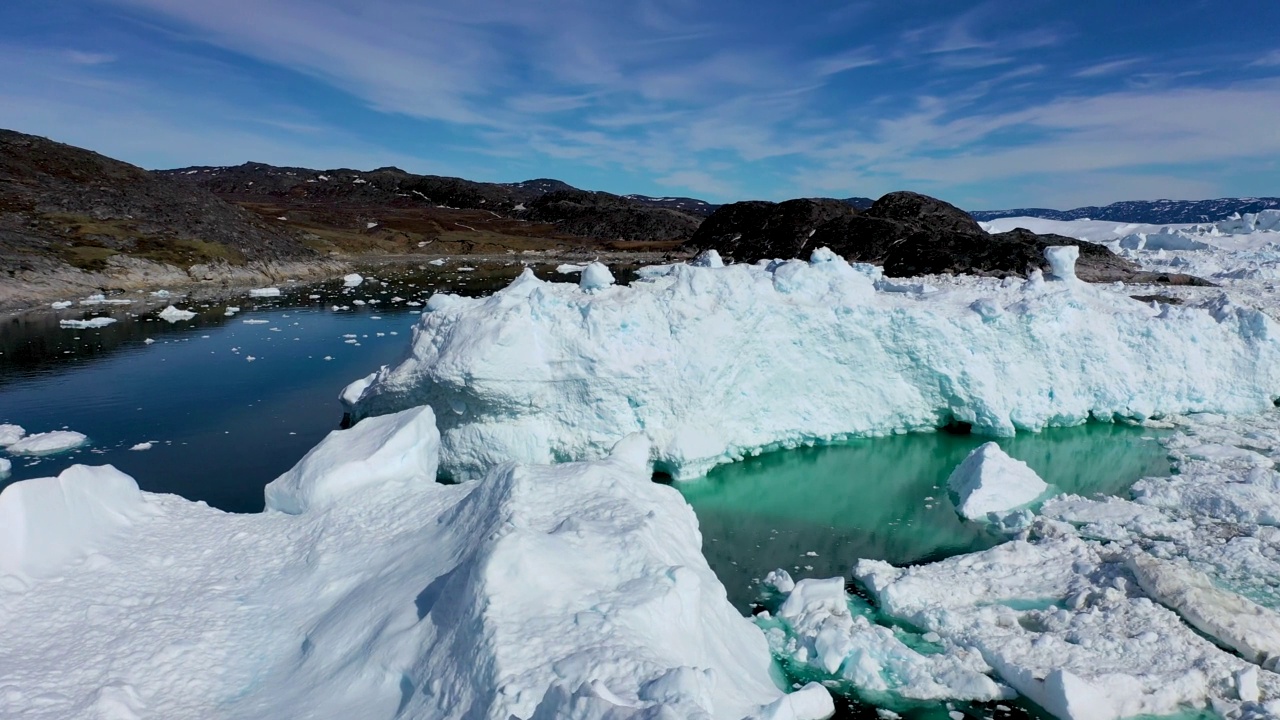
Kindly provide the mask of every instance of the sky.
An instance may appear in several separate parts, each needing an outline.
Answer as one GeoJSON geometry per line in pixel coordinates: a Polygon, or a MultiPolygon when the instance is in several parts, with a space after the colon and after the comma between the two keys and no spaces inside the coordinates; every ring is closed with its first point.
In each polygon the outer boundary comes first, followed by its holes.
{"type": "Polygon", "coordinates": [[[43,135],[150,168],[261,162],[317,168],[395,166],[412,171],[502,183],[551,176],[584,188],[625,194],[688,195],[716,202],[818,196],[868,196],[908,188],[970,209],[1079,206],[1125,200],[1280,195],[1280,2],[1273,0],[1166,0],[1160,3],[1088,0],[900,0],[869,2],[746,0],[431,0],[4,0],[0,5],[0,127],[43,135]]]}

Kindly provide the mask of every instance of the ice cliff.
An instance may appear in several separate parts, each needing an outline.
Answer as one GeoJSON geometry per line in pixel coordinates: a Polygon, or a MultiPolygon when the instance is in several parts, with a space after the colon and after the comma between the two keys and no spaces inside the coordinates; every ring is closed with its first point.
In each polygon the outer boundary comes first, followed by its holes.
{"type": "Polygon", "coordinates": [[[1154,306],[1074,280],[1071,253],[1050,248],[1054,276],[1018,282],[970,279],[941,292],[917,292],[884,282],[872,266],[850,264],[822,249],[809,260],[714,267],[714,262],[649,268],[630,286],[544,282],[527,271],[507,288],[484,299],[437,295],[426,306],[405,359],[353,384],[342,396],[354,418],[384,414],[426,403],[436,410],[442,436],[441,465],[446,476],[472,479],[507,459],[538,463],[601,457],[616,440],[637,431],[650,437],[657,466],[678,478],[696,477],[715,465],[766,449],[970,423],[977,432],[996,435],[1096,420],[1136,419],[1193,411],[1247,412],[1266,408],[1280,392],[1280,345],[1273,322],[1263,313],[1219,299],[1191,307],[1154,306]]]}

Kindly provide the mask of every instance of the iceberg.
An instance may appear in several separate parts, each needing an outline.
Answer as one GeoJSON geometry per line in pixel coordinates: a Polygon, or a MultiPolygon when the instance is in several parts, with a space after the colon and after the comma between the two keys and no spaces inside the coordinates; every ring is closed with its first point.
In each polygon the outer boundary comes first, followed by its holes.
{"type": "Polygon", "coordinates": [[[344,287],[351,288],[358,286],[364,282],[364,277],[357,273],[353,273],[346,275],[342,278],[344,287]]]}
{"type": "Polygon", "coordinates": [[[280,289],[276,287],[268,287],[266,288],[261,288],[251,289],[249,292],[249,296],[262,298],[271,297],[279,297],[282,293],[280,289]]]}
{"type": "Polygon", "coordinates": [[[192,311],[179,309],[171,304],[157,314],[158,317],[172,324],[181,321],[185,321],[193,319],[197,314],[192,311]]]}
{"type": "Polygon", "coordinates": [[[76,448],[88,442],[88,437],[79,432],[62,430],[31,434],[7,445],[6,449],[9,453],[17,455],[40,455],[57,453],[76,448]]]}
{"type": "Polygon", "coordinates": [[[19,441],[26,435],[26,431],[21,425],[6,423],[0,425],[0,447],[7,447],[19,441]]]}
{"type": "Polygon", "coordinates": [[[929,295],[878,291],[873,276],[821,248],[809,260],[723,266],[679,264],[650,268],[629,286],[593,286],[542,281],[528,269],[508,287],[484,299],[435,294],[428,302],[405,358],[343,394],[349,414],[355,420],[425,404],[435,409],[442,435],[441,471],[453,479],[476,478],[507,459],[538,463],[603,457],[612,443],[635,431],[651,438],[656,466],[679,480],[700,476],[713,467],[763,450],[968,423],[979,433],[997,436],[1096,419],[1141,421],[1162,415],[1200,411],[1257,412],[1280,394],[1280,342],[1271,318],[1221,297],[1193,305],[1153,308],[1112,289],[1074,281],[1070,252],[1050,249],[1054,275],[1017,284],[968,277],[929,295]]]}
{"type": "Polygon", "coordinates": [[[989,514],[1006,512],[1035,501],[1048,490],[1048,485],[1025,463],[1010,457],[994,442],[988,442],[975,449],[953,472],[948,479],[948,488],[957,495],[956,508],[960,515],[969,520],[986,519],[989,514]]]}
{"type": "Polygon", "coordinates": [[[5,642],[0,645],[0,716],[42,720],[103,717],[230,718],[581,718],[588,720],[653,717],[816,720],[833,713],[832,699],[819,684],[786,695],[774,682],[767,640],[757,627],[737,613],[701,554],[697,520],[676,490],[650,482],[649,442],[638,434],[623,439],[601,460],[552,466],[502,464],[481,481],[448,486],[435,482],[439,438],[430,408],[416,408],[334,432],[266,490],[267,510],[256,514],[230,514],[172,495],[141,492],[133,480],[114,468],[76,466],[55,477],[18,482],[0,491],[0,616],[5,617],[5,642]]]}

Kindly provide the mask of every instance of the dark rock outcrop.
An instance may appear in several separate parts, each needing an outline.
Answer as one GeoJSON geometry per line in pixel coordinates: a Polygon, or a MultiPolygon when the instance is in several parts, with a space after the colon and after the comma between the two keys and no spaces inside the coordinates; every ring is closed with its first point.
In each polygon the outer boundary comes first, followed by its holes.
{"type": "Polygon", "coordinates": [[[0,267],[13,271],[47,266],[47,261],[62,261],[83,269],[99,269],[113,256],[124,255],[185,268],[193,264],[222,263],[238,266],[250,262],[304,261],[318,257],[299,234],[270,223],[256,215],[223,200],[206,189],[159,176],[132,165],[85,150],[39,137],[0,129],[0,267]]]}
{"type": "Polygon", "coordinates": [[[742,263],[769,258],[805,257],[815,249],[825,246],[852,261],[881,264],[890,276],[956,273],[995,275],[1021,275],[1031,267],[1045,268],[1044,248],[1054,245],[1074,245],[1081,248],[1076,273],[1087,281],[1163,282],[1177,284],[1202,282],[1188,276],[1152,275],[1102,246],[1058,235],[1038,235],[1024,229],[993,235],[986,233],[968,213],[946,202],[916,193],[903,191],[886,194],[862,212],[840,201],[796,200],[779,203],[756,201],[723,206],[705,221],[687,245],[694,250],[713,249],[742,263]]]}

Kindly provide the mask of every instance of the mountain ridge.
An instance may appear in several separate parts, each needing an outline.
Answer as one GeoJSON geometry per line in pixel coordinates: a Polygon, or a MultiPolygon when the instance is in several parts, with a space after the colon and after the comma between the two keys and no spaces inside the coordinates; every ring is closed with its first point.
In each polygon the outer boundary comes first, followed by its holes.
{"type": "Polygon", "coordinates": [[[1033,217],[1063,221],[1084,219],[1151,224],[1209,223],[1227,219],[1233,214],[1255,213],[1265,209],[1280,208],[1280,197],[1244,197],[1195,200],[1120,201],[1103,206],[1088,206],[1065,210],[1042,208],[1025,208],[989,211],[969,211],[978,222],[1010,217],[1033,217]]]}

